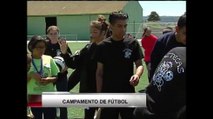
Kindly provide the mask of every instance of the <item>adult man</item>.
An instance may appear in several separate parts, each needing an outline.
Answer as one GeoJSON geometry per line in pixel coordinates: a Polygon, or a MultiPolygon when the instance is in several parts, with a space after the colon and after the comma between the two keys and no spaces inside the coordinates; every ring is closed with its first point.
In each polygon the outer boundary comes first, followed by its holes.
{"type": "Polygon", "coordinates": [[[186,106],[186,85],[185,87],[186,79],[186,47],[178,47],[174,48],[165,55],[162,60],[158,66],[150,83],[146,89],[147,101],[147,108],[136,108],[134,112],[135,118],[136,119],[176,119],[185,118],[186,106]]]}
{"type": "MultiPolygon", "coordinates": [[[[142,65],[142,60],[143,56],[140,45],[139,44],[137,40],[132,38],[133,37],[125,37],[127,26],[128,15],[127,14],[120,11],[118,12],[114,12],[110,14],[109,19],[110,24],[110,28],[112,31],[112,36],[104,40],[98,45],[97,56],[97,63],[98,61],[96,73],[97,88],[97,92],[100,93],[100,92],[107,93],[131,93],[135,92],[134,86],[138,84],[140,77],[142,74],[144,69],[142,65]],[[133,63],[135,63],[136,68],[136,72],[133,76],[133,67],[134,67],[133,63]]],[[[133,108],[102,108],[101,112],[100,119],[117,119],[119,114],[121,115],[122,119],[132,119],[133,117],[133,108]]]]}
{"type": "Polygon", "coordinates": [[[144,49],[144,54],[145,58],[144,56],[144,61],[146,64],[147,69],[148,73],[148,79],[150,79],[149,74],[150,76],[149,70],[150,72],[150,59],[151,53],[156,42],[158,38],[154,34],[150,33],[152,32],[150,28],[151,27],[148,27],[144,28],[144,30],[141,41],[141,44],[144,49]]]}
{"type": "MultiPolygon", "coordinates": [[[[161,60],[165,54],[173,48],[176,47],[185,46],[186,44],[186,14],[180,16],[179,21],[178,19],[177,25],[174,32],[167,33],[163,35],[160,37],[159,38],[156,43],[151,54],[151,66],[150,73],[150,77],[151,79],[153,75],[156,69],[156,68],[161,60]]],[[[149,82],[151,81],[149,78],[149,82]]]]}

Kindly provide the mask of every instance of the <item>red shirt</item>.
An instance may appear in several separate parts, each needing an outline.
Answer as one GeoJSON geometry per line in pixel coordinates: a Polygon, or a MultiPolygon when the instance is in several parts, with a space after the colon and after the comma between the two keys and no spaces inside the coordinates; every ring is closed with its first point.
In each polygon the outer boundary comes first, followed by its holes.
{"type": "Polygon", "coordinates": [[[144,49],[144,56],[145,54],[144,60],[145,62],[149,62],[150,60],[151,53],[155,44],[158,38],[154,35],[152,34],[149,36],[142,37],[141,42],[141,44],[144,49]]]}

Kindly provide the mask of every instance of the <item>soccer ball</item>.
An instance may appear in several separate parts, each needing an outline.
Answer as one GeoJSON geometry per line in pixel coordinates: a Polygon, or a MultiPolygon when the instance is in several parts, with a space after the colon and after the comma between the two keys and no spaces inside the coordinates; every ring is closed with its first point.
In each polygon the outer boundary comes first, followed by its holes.
{"type": "Polygon", "coordinates": [[[173,72],[172,71],[168,71],[163,75],[165,76],[163,76],[166,81],[171,81],[172,80],[174,76],[173,77],[173,72]]]}
{"type": "Polygon", "coordinates": [[[61,71],[65,69],[65,63],[64,59],[60,56],[55,56],[53,59],[59,68],[60,70],[61,71]]]}

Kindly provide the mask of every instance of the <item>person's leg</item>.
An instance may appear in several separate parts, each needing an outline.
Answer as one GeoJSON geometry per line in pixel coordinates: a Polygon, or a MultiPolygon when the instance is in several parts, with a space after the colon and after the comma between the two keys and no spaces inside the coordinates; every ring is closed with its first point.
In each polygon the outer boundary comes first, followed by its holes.
{"type": "Polygon", "coordinates": [[[35,108],[31,107],[31,110],[33,114],[35,119],[42,119],[42,108],[35,108]]]}
{"type": "Polygon", "coordinates": [[[151,67],[151,63],[150,62],[146,62],[145,61],[147,70],[148,76],[147,74],[149,82],[151,81],[150,72],[151,67]]]}
{"type": "Polygon", "coordinates": [[[34,118],[33,114],[30,107],[27,107],[27,117],[30,118],[34,118]]]}
{"type": "Polygon", "coordinates": [[[186,119],[186,105],[184,106],[178,111],[177,115],[177,119],[186,119]]]}
{"type": "MultiPolygon", "coordinates": [[[[67,77],[68,76],[64,75],[62,76],[56,81],[56,85],[57,91],[67,92],[68,86],[67,77]]],[[[68,117],[68,115],[67,108],[59,108],[60,110],[60,119],[67,119],[68,117]]]]}
{"type": "Polygon", "coordinates": [[[96,108],[88,108],[86,109],[85,110],[85,115],[84,119],[94,119],[95,112],[96,108]]]}
{"type": "Polygon", "coordinates": [[[121,118],[124,119],[134,119],[133,116],[133,114],[134,108],[120,108],[119,110],[121,118]]]}
{"type": "Polygon", "coordinates": [[[100,119],[118,119],[119,112],[117,108],[102,108],[101,111],[100,119]]]}
{"type": "Polygon", "coordinates": [[[67,108],[60,108],[60,119],[68,119],[68,115],[67,108]]]}
{"type": "Polygon", "coordinates": [[[102,108],[98,108],[95,110],[94,119],[100,119],[101,109],[102,108]]]}
{"type": "Polygon", "coordinates": [[[134,112],[133,113],[134,119],[139,119],[143,118],[143,112],[144,108],[135,108],[134,112]]]}
{"type": "Polygon", "coordinates": [[[154,114],[148,111],[146,107],[141,107],[139,108],[135,108],[135,110],[133,112],[134,119],[157,119],[154,114]]]}
{"type": "Polygon", "coordinates": [[[62,77],[62,74],[58,80],[57,78],[56,85],[57,91],[60,91],[67,92],[68,84],[67,77],[64,73],[62,77]]]}
{"type": "MultiPolygon", "coordinates": [[[[56,108],[43,108],[44,112],[44,119],[55,119],[56,117],[56,108]]],[[[35,119],[36,119],[36,118],[35,117],[35,119]]]]}

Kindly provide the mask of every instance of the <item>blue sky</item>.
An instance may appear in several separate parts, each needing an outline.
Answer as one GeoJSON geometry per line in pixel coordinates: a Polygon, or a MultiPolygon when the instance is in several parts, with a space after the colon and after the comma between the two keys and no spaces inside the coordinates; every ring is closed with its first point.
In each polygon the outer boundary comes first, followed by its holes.
{"type": "Polygon", "coordinates": [[[150,15],[151,11],[155,11],[157,12],[159,16],[181,16],[186,10],[186,1],[139,1],[139,2],[143,9],[143,16],[147,16],[150,15]]]}

